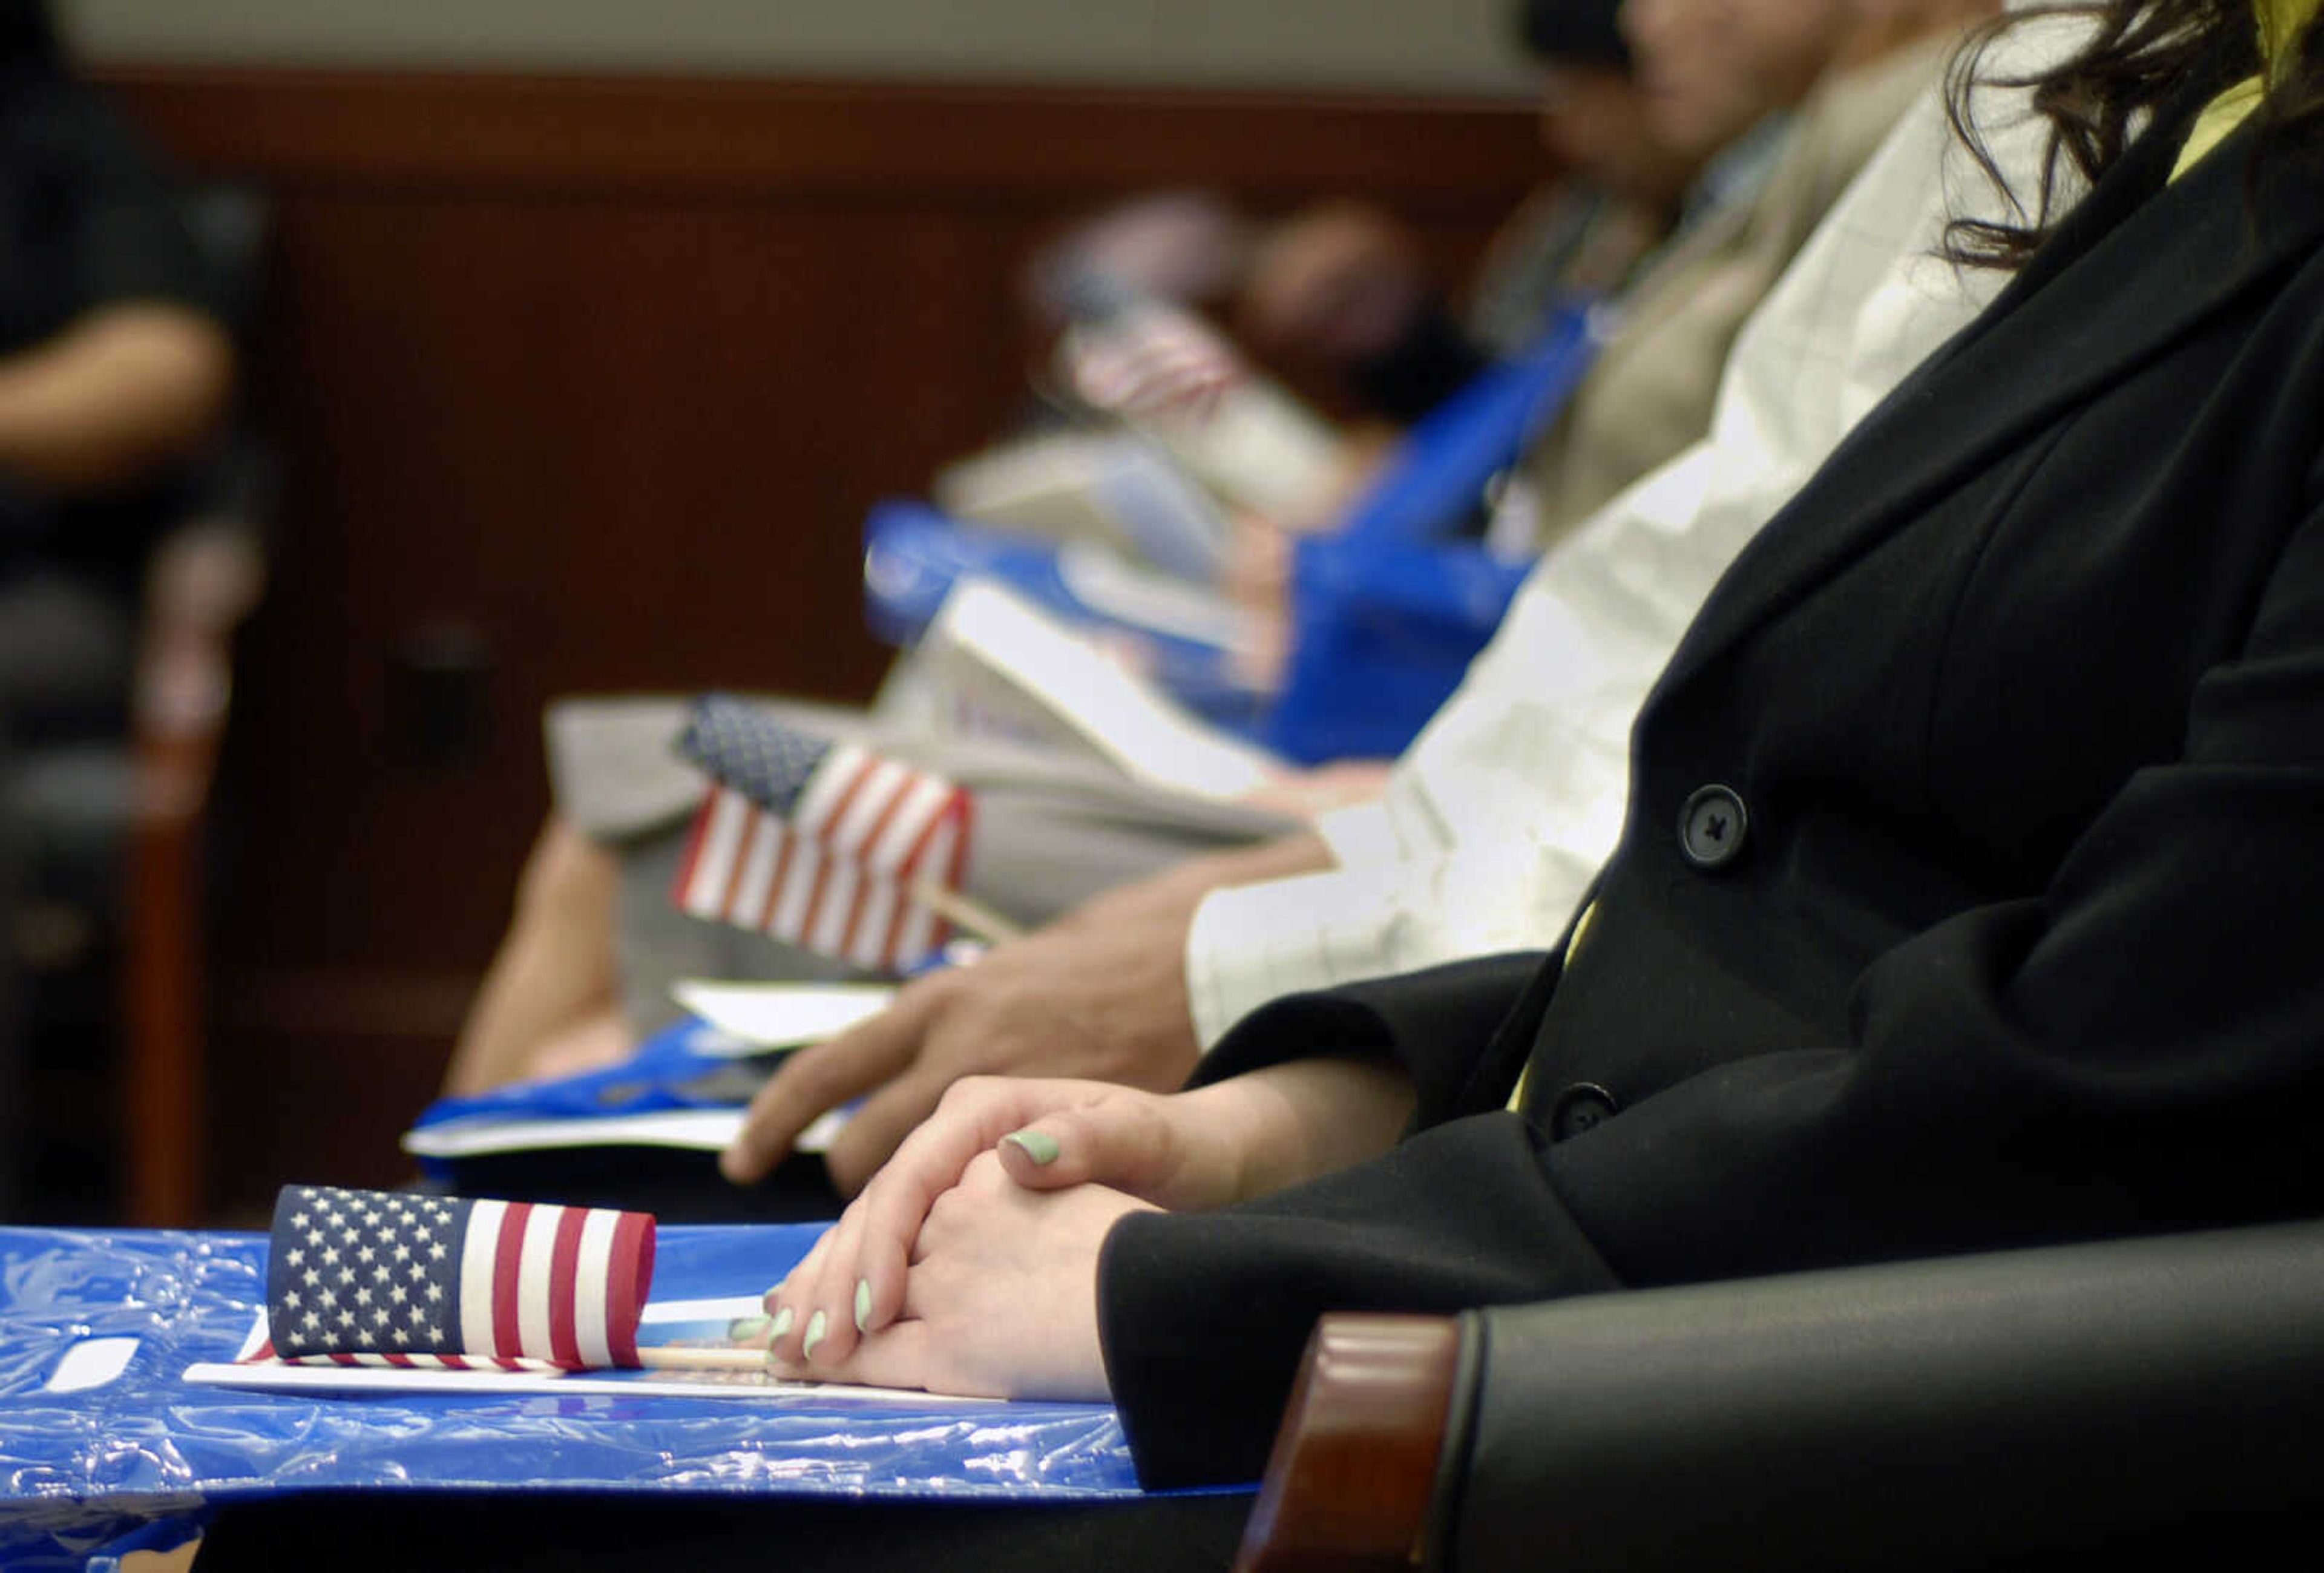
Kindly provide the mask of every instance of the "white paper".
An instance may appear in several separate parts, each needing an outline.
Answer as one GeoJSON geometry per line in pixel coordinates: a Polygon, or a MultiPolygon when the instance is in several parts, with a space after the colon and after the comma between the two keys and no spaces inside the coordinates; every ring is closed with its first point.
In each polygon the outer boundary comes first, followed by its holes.
{"type": "MultiPolygon", "coordinates": [[[[674,985],[671,995],[680,1005],[733,1040],[734,1055],[821,1042],[886,1009],[897,993],[893,985],[789,983],[737,983],[687,978],[674,985]]],[[[728,1052],[728,1044],[714,1042],[704,1047],[713,1051],[728,1052]]]]}
{"type": "MultiPolygon", "coordinates": [[[[360,1393],[401,1393],[665,1395],[764,1400],[784,1398],[864,1400],[912,1405],[991,1405],[994,1400],[932,1394],[918,1391],[790,1381],[756,1371],[625,1370],[581,1372],[412,1369],[384,1366],[306,1365],[272,1362],[244,1363],[266,1340],[265,1317],[260,1313],[235,1361],[189,1365],[180,1379],[190,1384],[257,1390],[360,1393]]],[[[709,1328],[761,1312],[758,1296],[648,1304],[641,1313],[641,1345],[670,1341],[642,1336],[650,1328],[687,1327],[696,1336],[685,1342],[703,1343],[709,1328]]]]}
{"type": "MultiPolygon", "coordinates": [[[[744,1110],[731,1107],[680,1110],[584,1119],[565,1117],[512,1121],[496,1114],[436,1124],[407,1131],[401,1143],[405,1152],[422,1158],[454,1159],[520,1152],[605,1146],[650,1146],[707,1152],[724,1151],[742,1127],[744,1110]]],[[[811,1153],[825,1152],[852,1110],[829,1111],[807,1127],[796,1144],[796,1151],[811,1153]]]]}
{"type": "Polygon", "coordinates": [[[1160,787],[1220,798],[1234,798],[1268,783],[1279,765],[1264,751],[1208,726],[1102,654],[1095,645],[1000,584],[973,578],[964,581],[948,596],[925,644],[947,665],[982,668],[1068,729],[1086,745],[1126,773],[1160,787]]]}
{"type": "Polygon", "coordinates": [[[996,1401],[844,1384],[796,1382],[750,1373],[595,1372],[583,1373],[429,1370],[327,1365],[245,1365],[219,1362],[189,1365],[180,1378],[189,1384],[273,1391],[341,1392],[345,1393],[427,1392],[475,1395],[479,1393],[658,1395],[764,1400],[784,1398],[867,1400],[920,1407],[934,1405],[990,1406],[996,1401]]]}

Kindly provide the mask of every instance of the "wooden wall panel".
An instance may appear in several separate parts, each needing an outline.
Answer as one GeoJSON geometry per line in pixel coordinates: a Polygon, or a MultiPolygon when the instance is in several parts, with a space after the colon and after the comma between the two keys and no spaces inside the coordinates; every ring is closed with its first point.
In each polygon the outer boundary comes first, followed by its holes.
{"type": "Polygon", "coordinates": [[[116,97],[190,172],[256,182],[277,199],[274,270],[254,383],[287,468],[271,598],[249,634],[227,772],[236,831],[216,953],[220,1129],[260,1132],[340,1086],[345,1122],[304,1152],[275,1138],[226,1143],[218,1200],[246,1209],[297,1164],[334,1163],[318,1180],[388,1180],[401,1171],[392,1137],[431,1088],[463,1000],[506,919],[514,874],[546,804],[536,722],[542,703],[568,690],[752,686],[852,700],[868,696],[886,657],[861,630],[858,530],[866,508],[995,433],[1022,394],[1011,271],[1043,232],[1108,199],[1153,186],[1214,186],[1267,211],[1327,192],[1371,196],[1411,218],[1448,270],[1466,260],[1539,169],[1528,116],[1509,105],[926,86],[164,69],[113,70],[116,97]],[[468,672],[484,728],[466,751],[429,746],[425,697],[460,699],[468,672]]]}

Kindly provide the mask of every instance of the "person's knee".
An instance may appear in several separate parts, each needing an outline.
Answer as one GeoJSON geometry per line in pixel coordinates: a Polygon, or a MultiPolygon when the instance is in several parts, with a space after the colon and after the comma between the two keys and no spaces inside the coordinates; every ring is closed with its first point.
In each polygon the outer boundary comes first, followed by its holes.
{"type": "Polygon", "coordinates": [[[521,875],[517,905],[521,915],[541,918],[569,918],[583,913],[609,912],[618,887],[618,863],[614,854],[554,813],[547,820],[521,875]]]}

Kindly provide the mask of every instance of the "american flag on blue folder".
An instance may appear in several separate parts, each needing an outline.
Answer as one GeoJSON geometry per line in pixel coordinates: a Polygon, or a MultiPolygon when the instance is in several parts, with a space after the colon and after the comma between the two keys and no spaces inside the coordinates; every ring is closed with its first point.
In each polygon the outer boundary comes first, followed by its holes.
{"type": "Polygon", "coordinates": [[[736,924],[866,967],[900,970],[938,951],[951,932],[930,894],[959,891],[965,875],[973,807],[971,794],[950,782],[857,745],[822,738],[791,726],[742,700],[711,695],[698,701],[676,749],[712,777],[672,892],[677,905],[690,915],[736,924]]]}
{"type": "Polygon", "coordinates": [[[638,1365],[637,1331],[651,1281],[656,1221],[649,1215],[609,1210],[290,1185],[279,1192],[269,1248],[267,1340],[253,1358],[315,1363],[455,1368],[586,1369],[638,1365]]]}

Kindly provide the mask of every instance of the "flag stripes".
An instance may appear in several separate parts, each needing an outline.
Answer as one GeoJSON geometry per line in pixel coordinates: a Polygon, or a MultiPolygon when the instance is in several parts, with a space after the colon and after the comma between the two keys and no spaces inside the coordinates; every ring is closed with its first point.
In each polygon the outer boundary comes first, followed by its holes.
{"type": "Polygon", "coordinates": [[[941,778],[852,744],[827,745],[798,790],[788,816],[753,799],[720,775],[715,752],[700,760],[714,775],[673,887],[676,905],[692,916],[735,924],[870,968],[899,969],[940,948],[949,927],[926,897],[927,890],[957,890],[964,877],[973,810],[970,794],[941,778]]]}

